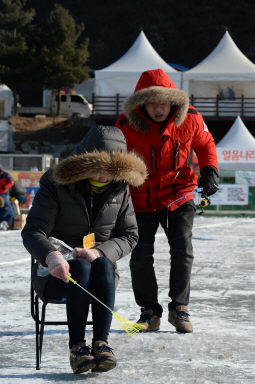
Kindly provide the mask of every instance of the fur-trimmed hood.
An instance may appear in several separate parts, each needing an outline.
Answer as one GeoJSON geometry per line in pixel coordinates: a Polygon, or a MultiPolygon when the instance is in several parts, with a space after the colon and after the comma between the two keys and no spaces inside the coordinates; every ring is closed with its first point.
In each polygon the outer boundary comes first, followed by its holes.
{"type": "Polygon", "coordinates": [[[79,181],[97,176],[109,175],[113,181],[126,182],[136,188],[143,183],[147,176],[147,170],[143,159],[133,152],[127,153],[126,142],[123,134],[117,127],[103,126],[97,126],[91,128],[85,137],[75,150],[73,155],[60,162],[56,167],[53,174],[56,182],[63,185],[74,183],[79,181]]]}
{"type": "Polygon", "coordinates": [[[166,103],[170,103],[175,110],[174,117],[174,122],[177,127],[182,124],[186,116],[189,105],[189,99],[187,93],[182,90],[177,89],[175,85],[166,73],[161,69],[156,69],[143,72],[137,84],[134,94],[128,98],[124,104],[124,112],[129,122],[133,124],[138,131],[146,132],[148,129],[148,125],[141,110],[141,109],[145,104],[153,102],[166,103]]]}

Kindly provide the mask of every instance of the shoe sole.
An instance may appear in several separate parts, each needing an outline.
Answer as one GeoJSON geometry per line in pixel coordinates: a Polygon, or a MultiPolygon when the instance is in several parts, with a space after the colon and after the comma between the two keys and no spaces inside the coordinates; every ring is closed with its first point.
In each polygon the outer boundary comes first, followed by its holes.
{"type": "Polygon", "coordinates": [[[90,370],[91,369],[93,370],[96,366],[96,361],[93,361],[89,363],[84,365],[84,364],[78,367],[76,371],[73,372],[76,374],[78,374],[86,372],[90,370]]]}
{"type": "Polygon", "coordinates": [[[140,329],[139,333],[151,332],[155,332],[159,330],[160,328],[160,322],[157,327],[151,327],[149,323],[147,322],[141,322],[139,324],[139,321],[137,322],[139,325],[143,325],[145,327],[141,329],[140,329]]]}
{"type": "Polygon", "coordinates": [[[191,333],[193,332],[193,328],[192,330],[179,329],[181,328],[178,329],[174,323],[172,323],[169,319],[168,321],[172,326],[176,328],[176,332],[184,334],[187,333],[191,333]]]}
{"type": "Polygon", "coordinates": [[[187,333],[191,333],[194,331],[192,330],[188,330],[176,329],[176,332],[183,334],[187,333]]]}
{"type": "Polygon", "coordinates": [[[116,361],[108,358],[106,358],[103,360],[101,359],[98,363],[95,368],[92,369],[92,372],[105,372],[110,370],[116,367],[117,363],[116,361]]]}
{"type": "Polygon", "coordinates": [[[159,331],[158,330],[161,328],[155,328],[153,329],[142,329],[138,332],[140,333],[153,332],[159,331]]]}

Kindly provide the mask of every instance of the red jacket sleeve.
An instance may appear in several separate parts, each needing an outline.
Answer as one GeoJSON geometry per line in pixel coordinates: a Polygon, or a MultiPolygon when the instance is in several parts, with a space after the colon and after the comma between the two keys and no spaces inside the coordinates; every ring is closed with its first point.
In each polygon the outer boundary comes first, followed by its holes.
{"type": "Polygon", "coordinates": [[[0,193],[4,194],[14,185],[14,181],[9,179],[4,178],[0,178],[0,193]]]}
{"type": "Polygon", "coordinates": [[[218,171],[218,162],[217,157],[216,146],[212,135],[209,131],[207,126],[203,120],[202,116],[198,111],[198,115],[192,115],[194,120],[193,124],[194,134],[192,144],[192,148],[195,152],[197,156],[199,163],[200,170],[206,166],[214,166],[218,171]]]}

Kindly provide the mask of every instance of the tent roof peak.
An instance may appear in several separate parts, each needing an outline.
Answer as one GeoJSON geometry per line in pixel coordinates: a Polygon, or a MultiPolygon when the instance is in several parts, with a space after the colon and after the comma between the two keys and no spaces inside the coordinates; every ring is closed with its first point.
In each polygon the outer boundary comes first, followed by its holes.
{"type": "Polygon", "coordinates": [[[216,47],[208,56],[193,68],[186,72],[187,74],[204,73],[224,73],[228,74],[235,73],[255,73],[255,66],[241,51],[237,46],[229,34],[228,29],[226,31],[216,47]]]}
{"type": "Polygon", "coordinates": [[[235,120],[233,124],[230,128],[227,133],[220,141],[217,145],[217,148],[221,147],[222,148],[223,147],[227,149],[255,149],[255,139],[251,133],[249,131],[243,122],[240,116],[238,116],[235,120]]]}
{"type": "Polygon", "coordinates": [[[145,34],[142,28],[137,38],[127,52],[116,61],[107,67],[98,71],[121,72],[142,72],[149,69],[155,69],[162,68],[165,72],[170,73],[175,73],[177,72],[174,68],[167,64],[155,50],[150,43],[145,34]]]}

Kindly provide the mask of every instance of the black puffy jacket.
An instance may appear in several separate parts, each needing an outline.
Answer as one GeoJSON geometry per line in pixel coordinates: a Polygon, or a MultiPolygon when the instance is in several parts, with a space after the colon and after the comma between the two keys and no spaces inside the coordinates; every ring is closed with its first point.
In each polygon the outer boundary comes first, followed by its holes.
{"type": "MultiPolygon", "coordinates": [[[[100,249],[104,255],[114,263],[119,259],[132,251],[138,240],[137,224],[129,191],[128,183],[136,187],[142,184],[147,174],[144,162],[135,153],[126,153],[126,143],[123,135],[120,130],[114,127],[105,127],[99,126],[91,129],[78,147],[73,155],[64,160],[54,169],[48,170],[42,177],[40,181],[40,188],[35,197],[27,218],[26,224],[22,232],[23,243],[28,251],[41,265],[46,266],[45,260],[48,254],[57,248],[47,239],[51,236],[60,239],[72,247],[82,247],[83,236],[95,232],[95,248],[100,249]],[[91,223],[86,202],[87,184],[83,181],[96,175],[104,175],[109,174],[113,180],[110,188],[102,195],[95,219],[91,223]]],[[[43,279],[42,286],[47,282],[43,279]]]]}

